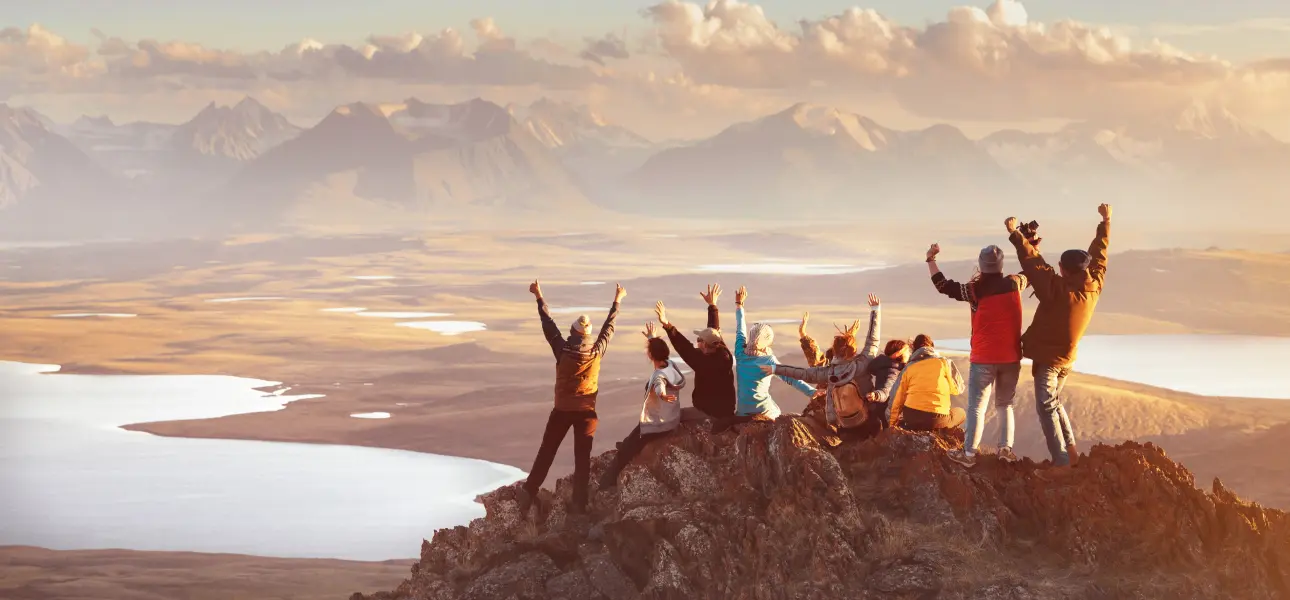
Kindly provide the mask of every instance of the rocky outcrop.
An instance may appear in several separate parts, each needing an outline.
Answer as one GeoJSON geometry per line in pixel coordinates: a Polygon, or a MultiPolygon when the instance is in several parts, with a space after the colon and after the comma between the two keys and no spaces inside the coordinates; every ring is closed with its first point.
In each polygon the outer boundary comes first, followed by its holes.
{"type": "MultiPolygon", "coordinates": [[[[784,417],[773,423],[751,423],[714,436],[703,424],[685,424],[678,434],[647,449],[621,476],[618,488],[594,491],[588,515],[568,514],[569,478],[543,493],[529,514],[521,514],[513,485],[481,497],[488,514],[465,527],[439,531],[424,547],[410,578],[394,591],[352,597],[375,600],[724,598],[751,599],[896,598],[995,599],[1088,598],[1290,598],[1290,520],[1285,513],[1242,502],[1216,480],[1210,493],[1196,488],[1191,474],[1152,445],[1095,446],[1076,468],[1058,469],[1028,461],[1009,465],[984,456],[970,471],[946,459],[946,451],[962,443],[953,435],[888,431],[875,439],[828,449],[796,418],[784,417]]],[[[594,461],[592,482],[613,455],[606,452],[594,461]]]]}

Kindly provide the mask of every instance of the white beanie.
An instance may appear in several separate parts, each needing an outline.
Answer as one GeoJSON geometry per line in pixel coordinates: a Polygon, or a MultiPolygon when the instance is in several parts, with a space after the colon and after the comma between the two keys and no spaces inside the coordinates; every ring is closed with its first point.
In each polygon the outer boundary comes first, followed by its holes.
{"type": "Polygon", "coordinates": [[[591,321],[587,315],[581,315],[571,324],[570,331],[571,335],[588,335],[591,331],[591,321]]]}
{"type": "Polygon", "coordinates": [[[760,322],[752,324],[749,328],[749,332],[747,346],[747,353],[751,355],[761,355],[765,354],[769,351],[774,339],[774,332],[769,324],[760,322]]]}

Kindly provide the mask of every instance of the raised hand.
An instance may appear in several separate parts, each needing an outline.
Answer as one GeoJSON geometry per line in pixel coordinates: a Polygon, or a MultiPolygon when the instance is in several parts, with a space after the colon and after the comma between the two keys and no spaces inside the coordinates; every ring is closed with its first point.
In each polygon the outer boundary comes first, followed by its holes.
{"type": "Polygon", "coordinates": [[[615,302],[621,302],[623,298],[625,298],[627,294],[626,290],[621,285],[616,283],[615,302]]]}
{"type": "Polygon", "coordinates": [[[702,299],[710,306],[716,306],[720,295],[722,291],[718,284],[711,284],[707,287],[707,291],[700,293],[702,299]]]}
{"type": "Polygon", "coordinates": [[[775,365],[761,365],[760,368],[764,375],[773,375],[775,371],[775,365]]]}
{"type": "Polygon", "coordinates": [[[808,312],[804,312],[798,329],[799,337],[806,338],[806,329],[808,324],[809,318],[809,310],[808,312]]]}
{"type": "Polygon", "coordinates": [[[540,298],[542,297],[540,286],[537,279],[530,284],[529,289],[530,293],[534,295],[535,297],[540,298]]]}
{"type": "Polygon", "coordinates": [[[666,314],[666,308],[662,300],[656,302],[655,311],[660,323],[665,326],[670,325],[669,321],[666,314]]]}
{"type": "Polygon", "coordinates": [[[1110,204],[1104,203],[1098,207],[1098,213],[1102,216],[1103,220],[1109,222],[1111,218],[1112,208],[1110,204]]]}
{"type": "Polygon", "coordinates": [[[655,332],[654,327],[652,322],[648,322],[645,324],[645,328],[642,333],[647,339],[651,339],[655,337],[655,332]]]}
{"type": "Polygon", "coordinates": [[[1005,221],[1005,227],[1008,233],[1011,233],[1017,229],[1018,223],[1018,219],[1015,217],[1008,217],[1005,221]]]}
{"type": "Polygon", "coordinates": [[[737,306],[742,306],[747,298],[747,291],[745,286],[741,286],[736,292],[735,302],[737,306]]]}
{"type": "Polygon", "coordinates": [[[880,298],[876,294],[870,293],[868,296],[868,303],[871,308],[876,308],[880,307],[880,298]]]}
{"type": "Polygon", "coordinates": [[[930,261],[934,260],[940,251],[939,243],[933,243],[929,248],[926,255],[927,260],[930,261]]]}

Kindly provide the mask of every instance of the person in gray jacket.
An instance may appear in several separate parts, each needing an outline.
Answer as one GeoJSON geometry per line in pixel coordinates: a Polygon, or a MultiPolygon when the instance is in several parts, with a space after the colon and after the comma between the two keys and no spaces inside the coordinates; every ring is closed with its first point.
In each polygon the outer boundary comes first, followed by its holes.
{"type": "Polygon", "coordinates": [[[825,400],[825,411],[827,423],[839,429],[839,434],[858,433],[860,426],[870,419],[870,411],[866,401],[874,390],[873,378],[867,372],[868,363],[877,355],[880,335],[880,299],[871,293],[868,298],[871,311],[869,327],[863,347],[859,347],[855,334],[859,328],[859,322],[835,336],[832,346],[832,359],[829,364],[810,368],[804,368],[781,365],[764,366],[763,370],[767,373],[813,384],[827,386],[825,400]]]}
{"type": "Polygon", "coordinates": [[[644,334],[647,339],[646,354],[656,369],[645,385],[643,404],[638,425],[618,446],[618,450],[614,460],[601,477],[600,488],[616,487],[619,473],[651,442],[665,437],[677,429],[681,421],[681,408],[678,398],[686,383],[686,378],[676,363],[670,359],[669,347],[664,339],[656,337],[652,324],[647,324],[644,334]]]}

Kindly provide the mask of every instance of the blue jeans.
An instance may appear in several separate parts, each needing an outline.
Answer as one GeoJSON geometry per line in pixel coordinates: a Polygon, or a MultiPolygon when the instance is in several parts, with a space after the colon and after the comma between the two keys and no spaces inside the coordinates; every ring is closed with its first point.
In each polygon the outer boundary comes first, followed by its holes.
{"type": "Polygon", "coordinates": [[[1057,367],[1048,365],[1034,364],[1032,370],[1035,386],[1036,406],[1042,430],[1054,465],[1067,466],[1071,463],[1067,447],[1075,444],[1075,437],[1069,417],[1062,403],[1061,395],[1068,377],[1071,371],[1070,367],[1057,367]]]}
{"type": "Polygon", "coordinates": [[[999,364],[971,364],[969,373],[968,390],[968,407],[965,428],[965,450],[975,452],[980,442],[984,432],[987,407],[986,399],[993,392],[994,407],[1001,420],[999,444],[1000,448],[1010,448],[1014,445],[1015,427],[1014,399],[1021,367],[1020,362],[999,364]]]}

